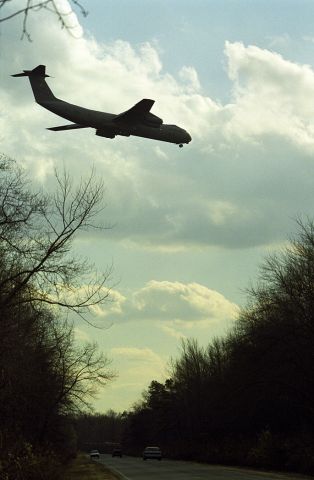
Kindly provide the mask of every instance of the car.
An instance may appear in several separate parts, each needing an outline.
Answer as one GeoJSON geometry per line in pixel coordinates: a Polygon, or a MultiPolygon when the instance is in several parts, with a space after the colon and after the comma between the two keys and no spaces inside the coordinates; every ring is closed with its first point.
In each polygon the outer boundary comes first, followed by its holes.
{"type": "Polygon", "coordinates": [[[153,447],[146,447],[143,452],[143,460],[152,459],[156,459],[160,461],[162,458],[162,453],[160,448],[155,446],[151,446],[153,447]]]}
{"type": "Polygon", "coordinates": [[[99,459],[100,457],[99,451],[97,450],[91,450],[90,453],[90,459],[97,458],[99,459]]]}
{"type": "Polygon", "coordinates": [[[114,448],[112,452],[112,457],[113,457],[117,456],[121,458],[122,456],[122,449],[120,448],[114,448]]]}

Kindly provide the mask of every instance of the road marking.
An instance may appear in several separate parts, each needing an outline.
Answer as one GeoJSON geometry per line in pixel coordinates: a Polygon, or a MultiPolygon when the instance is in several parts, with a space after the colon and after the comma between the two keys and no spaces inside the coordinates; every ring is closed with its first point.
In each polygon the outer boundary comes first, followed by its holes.
{"type": "Polygon", "coordinates": [[[120,476],[122,480],[133,480],[131,479],[130,478],[126,476],[121,472],[117,469],[113,467],[108,465],[109,464],[105,464],[109,470],[111,470],[115,473],[116,473],[120,476]]]}

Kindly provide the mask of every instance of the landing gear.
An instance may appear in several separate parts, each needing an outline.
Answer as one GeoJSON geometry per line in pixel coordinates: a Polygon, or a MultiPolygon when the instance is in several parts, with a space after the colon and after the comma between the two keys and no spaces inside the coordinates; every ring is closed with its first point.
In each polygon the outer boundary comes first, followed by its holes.
{"type": "Polygon", "coordinates": [[[179,143],[179,147],[182,148],[183,146],[182,142],[180,145],[179,143]]]}

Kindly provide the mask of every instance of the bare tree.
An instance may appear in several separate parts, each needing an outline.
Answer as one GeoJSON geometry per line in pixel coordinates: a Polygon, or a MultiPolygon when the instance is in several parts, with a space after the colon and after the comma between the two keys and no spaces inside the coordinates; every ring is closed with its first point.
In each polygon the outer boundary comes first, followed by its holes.
{"type": "MultiPolygon", "coordinates": [[[[21,39],[26,38],[31,42],[31,36],[28,27],[28,19],[30,14],[43,10],[53,14],[59,22],[62,28],[64,28],[70,33],[72,33],[73,26],[69,25],[68,18],[73,12],[72,8],[64,12],[56,0],[43,0],[39,1],[33,0],[24,0],[24,6],[14,9],[11,13],[0,18],[0,22],[7,21],[17,16],[22,16],[22,32],[21,39]]],[[[70,4],[78,8],[81,14],[85,17],[89,14],[87,11],[82,4],[82,3],[77,0],[69,0],[70,4]]],[[[15,0],[0,0],[0,12],[4,7],[10,5],[10,7],[15,0]]]]}
{"type": "MultiPolygon", "coordinates": [[[[71,433],[68,429],[71,415],[89,408],[91,399],[97,392],[98,387],[106,384],[115,376],[109,368],[110,362],[95,344],[77,345],[74,340],[73,325],[61,320],[54,312],[42,305],[35,310],[28,304],[8,307],[5,312],[5,319],[1,310],[0,333],[1,342],[0,357],[0,446],[0,479],[2,474],[1,465],[7,464],[11,473],[8,479],[44,478],[44,476],[34,473],[34,458],[25,458],[21,463],[16,461],[19,455],[12,455],[13,449],[23,450],[25,443],[38,449],[49,446],[49,450],[61,452],[64,458],[75,452],[75,444],[71,445],[71,433]],[[21,472],[21,477],[17,475],[16,468],[21,472]],[[26,474],[31,469],[32,475],[26,474]]],[[[48,478],[56,478],[53,470],[48,478]]]]}
{"type": "Polygon", "coordinates": [[[56,171],[57,192],[51,196],[40,193],[33,193],[26,183],[23,174],[6,159],[4,163],[0,180],[0,262],[3,266],[0,272],[0,304],[3,308],[12,305],[30,303],[34,305],[42,303],[64,307],[81,315],[86,314],[92,306],[102,304],[107,300],[110,289],[107,285],[111,272],[111,267],[104,272],[100,272],[87,260],[76,257],[71,254],[72,243],[79,231],[107,228],[98,225],[96,219],[102,211],[103,187],[102,181],[97,182],[93,170],[87,179],[82,179],[77,187],[74,187],[69,176],[66,172],[60,175],[56,171]]]}
{"type": "Polygon", "coordinates": [[[53,392],[45,403],[45,416],[41,427],[40,436],[40,440],[42,441],[51,428],[50,422],[58,415],[67,415],[81,412],[82,410],[90,408],[90,400],[96,396],[98,388],[105,385],[116,377],[115,373],[108,368],[111,362],[103,353],[98,351],[98,346],[94,343],[86,343],[81,346],[77,346],[74,341],[73,332],[73,326],[69,325],[65,321],[62,325],[53,321],[50,325],[50,340],[46,343],[46,348],[50,361],[51,369],[50,376],[56,379],[53,392]]]}
{"type": "Polygon", "coordinates": [[[97,352],[97,345],[94,343],[87,343],[79,348],[73,348],[73,340],[70,340],[64,352],[60,352],[59,362],[56,366],[59,372],[62,372],[62,382],[58,397],[57,396],[58,405],[62,405],[64,413],[71,413],[79,410],[83,407],[89,407],[89,399],[95,397],[98,387],[106,385],[111,380],[115,377],[115,374],[108,368],[111,362],[104,356],[102,352],[97,352]]]}
{"type": "MultiPolygon", "coordinates": [[[[96,393],[98,387],[104,385],[114,377],[107,357],[97,349],[96,344],[77,345],[74,340],[72,324],[61,320],[61,312],[51,306],[61,306],[66,313],[70,310],[82,316],[92,307],[106,302],[110,290],[107,286],[110,270],[98,273],[91,263],[72,254],[73,241],[80,231],[106,228],[99,225],[99,217],[103,210],[103,183],[96,180],[94,172],[75,186],[67,173],[55,174],[57,188],[53,194],[33,190],[25,174],[17,168],[13,161],[4,156],[0,160],[0,336],[1,340],[0,359],[0,474],[9,479],[44,478],[36,470],[41,460],[33,462],[34,454],[23,456],[24,447],[47,445],[56,452],[70,440],[70,432],[66,432],[69,422],[69,414],[88,407],[90,400],[96,393]]],[[[42,470],[46,469],[49,455],[45,455],[42,470]]],[[[50,478],[55,478],[55,465],[53,469],[50,478]]]]}

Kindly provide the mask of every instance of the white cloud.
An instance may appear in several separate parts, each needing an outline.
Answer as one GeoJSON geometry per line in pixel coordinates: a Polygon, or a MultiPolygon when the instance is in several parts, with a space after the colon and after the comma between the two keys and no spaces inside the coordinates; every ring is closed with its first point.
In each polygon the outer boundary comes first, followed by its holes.
{"type": "Polygon", "coordinates": [[[197,71],[192,67],[183,66],[179,73],[179,76],[183,82],[187,84],[187,88],[191,90],[191,92],[200,91],[201,86],[199,81],[197,71]]]}
{"type": "Polygon", "coordinates": [[[83,35],[83,31],[82,27],[79,22],[77,16],[71,7],[68,0],[55,0],[54,3],[59,12],[62,17],[63,22],[65,23],[65,27],[68,28],[70,34],[74,36],[75,38],[79,38],[83,35]]]}
{"type": "Polygon", "coordinates": [[[157,145],[154,149],[156,154],[160,159],[165,160],[169,160],[169,157],[161,147],[157,145]]]}
{"type": "MultiPolygon", "coordinates": [[[[178,338],[185,337],[184,329],[198,328],[212,330],[221,330],[234,321],[238,313],[238,306],[228,300],[218,292],[197,283],[184,284],[180,282],[160,281],[152,280],[143,287],[132,293],[127,297],[123,297],[123,303],[119,305],[115,312],[110,306],[103,313],[108,321],[116,323],[130,321],[134,322],[143,321],[157,325],[168,335],[178,338]]],[[[130,354],[138,354],[137,350],[133,351],[123,352],[130,354]]]]}
{"type": "Polygon", "coordinates": [[[177,77],[164,71],[161,56],[154,45],[147,43],[135,46],[119,39],[108,44],[101,43],[89,36],[73,39],[48,17],[39,13],[29,22],[34,42],[30,44],[19,40],[20,23],[4,24],[0,97],[0,133],[2,150],[26,165],[42,181],[49,180],[55,165],[65,164],[72,174],[88,172],[93,163],[107,185],[106,214],[115,227],[105,236],[126,246],[166,252],[177,252],[197,247],[220,246],[228,248],[247,248],[281,241],[285,236],[292,217],[301,212],[308,213],[309,205],[313,199],[313,163],[308,161],[314,154],[314,109],[311,102],[314,92],[314,72],[309,66],[296,64],[271,51],[238,43],[226,42],[225,53],[228,63],[228,76],[233,83],[232,102],[222,105],[203,92],[195,66],[182,66],[177,77]],[[183,149],[133,138],[118,138],[112,141],[96,137],[92,131],[48,132],[45,127],[67,123],[35,104],[27,80],[9,78],[9,74],[40,64],[46,62],[48,72],[55,77],[48,80],[56,95],[71,102],[95,109],[117,112],[125,110],[144,96],[157,99],[152,111],[162,117],[166,123],[177,123],[192,132],[193,142],[183,149]]]}
{"type": "Polygon", "coordinates": [[[218,225],[223,224],[230,221],[230,220],[235,214],[239,215],[242,213],[237,210],[236,206],[226,201],[215,200],[208,203],[208,210],[209,216],[213,223],[218,225]]]}
{"type": "Polygon", "coordinates": [[[156,366],[163,366],[163,363],[159,355],[158,355],[150,349],[148,348],[124,347],[116,347],[111,349],[111,354],[115,356],[122,357],[131,362],[136,360],[136,362],[140,361],[146,364],[152,364],[156,366]]]}
{"type": "Polygon", "coordinates": [[[241,42],[232,43],[226,42],[225,53],[228,59],[228,71],[230,79],[234,82],[234,103],[232,107],[232,115],[226,127],[228,134],[234,134],[244,139],[252,136],[257,138],[267,134],[282,136],[299,146],[314,152],[314,126],[313,117],[314,109],[309,100],[314,95],[314,73],[310,66],[297,64],[286,60],[279,54],[253,46],[245,47],[241,42]]]}
{"type": "Polygon", "coordinates": [[[166,333],[166,334],[171,336],[178,340],[185,339],[187,338],[185,334],[184,334],[180,331],[178,331],[175,327],[171,326],[171,322],[170,325],[163,325],[165,324],[160,325],[160,329],[166,333]]]}
{"type": "Polygon", "coordinates": [[[126,301],[126,297],[118,291],[113,289],[107,290],[104,289],[104,295],[108,294],[108,297],[106,301],[106,307],[104,308],[97,304],[92,307],[91,308],[92,313],[97,317],[104,319],[113,315],[119,315],[123,313],[123,306],[126,301]]]}

